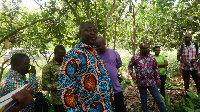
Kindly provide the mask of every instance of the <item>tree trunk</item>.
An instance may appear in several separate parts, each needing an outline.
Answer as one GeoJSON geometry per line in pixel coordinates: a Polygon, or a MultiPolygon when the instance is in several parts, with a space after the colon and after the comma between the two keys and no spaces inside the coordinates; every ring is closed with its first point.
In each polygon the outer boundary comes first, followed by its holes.
{"type": "Polygon", "coordinates": [[[136,30],[135,20],[134,7],[133,9],[133,31],[132,44],[132,52],[134,56],[135,54],[135,42],[136,38],[135,40],[136,30]]]}

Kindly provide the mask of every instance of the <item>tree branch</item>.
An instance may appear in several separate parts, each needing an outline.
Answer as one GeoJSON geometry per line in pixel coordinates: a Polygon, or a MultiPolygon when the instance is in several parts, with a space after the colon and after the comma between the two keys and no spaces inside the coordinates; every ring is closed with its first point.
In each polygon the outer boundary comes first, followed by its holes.
{"type": "Polygon", "coordinates": [[[142,2],[137,9],[134,14],[136,17],[136,15],[138,11],[141,7],[143,5],[144,1],[142,1],[142,2]]]}
{"type": "Polygon", "coordinates": [[[87,17],[89,20],[90,22],[91,20],[91,16],[89,10],[89,2],[90,1],[86,0],[86,11],[87,17]]]}
{"type": "Polygon", "coordinates": [[[114,0],[111,8],[107,15],[105,20],[107,21],[108,18],[112,11],[114,7],[115,3],[116,0],[114,0]]]}
{"type": "Polygon", "coordinates": [[[118,21],[121,17],[128,4],[127,5],[128,1],[127,1],[125,6],[122,10],[122,11],[119,16],[116,20],[118,21]]]}
{"type": "Polygon", "coordinates": [[[38,1],[34,0],[40,7],[41,10],[44,9],[43,7],[38,1]]]}
{"type": "Polygon", "coordinates": [[[6,36],[2,39],[0,41],[0,45],[6,38],[7,40],[9,36],[10,37],[16,34],[21,30],[26,28],[32,25],[33,25],[38,22],[45,21],[52,19],[54,18],[52,17],[49,18],[41,19],[33,22],[28,25],[26,25],[17,29],[6,36]]]}
{"type": "Polygon", "coordinates": [[[105,28],[107,24],[107,20],[112,11],[114,7],[115,3],[116,0],[114,0],[110,10],[106,16],[104,23],[103,29],[104,27],[104,34],[103,36],[106,40],[106,28],[105,28]]]}
{"type": "Polygon", "coordinates": [[[80,25],[80,21],[76,11],[70,4],[68,0],[65,0],[67,4],[67,6],[68,4],[70,8],[73,12],[76,18],[76,22],[79,26],[80,25]]]}

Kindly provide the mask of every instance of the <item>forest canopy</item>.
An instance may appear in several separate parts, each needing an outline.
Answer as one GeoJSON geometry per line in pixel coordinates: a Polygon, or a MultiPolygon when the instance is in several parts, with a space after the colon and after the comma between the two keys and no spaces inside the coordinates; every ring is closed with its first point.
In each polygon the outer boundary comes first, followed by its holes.
{"type": "MultiPolygon", "coordinates": [[[[193,41],[198,43],[200,40],[200,28],[199,24],[200,16],[200,4],[198,0],[133,0],[51,0],[41,5],[39,0],[34,0],[41,7],[37,9],[29,9],[20,5],[23,1],[19,0],[3,0],[1,4],[0,19],[1,27],[0,34],[1,38],[0,42],[2,46],[5,46],[4,42],[7,38],[10,42],[10,47],[22,47],[28,49],[37,49],[41,50],[48,49],[49,44],[57,45],[58,44],[62,44],[70,47],[75,45],[78,41],[78,27],[81,22],[92,21],[97,26],[98,34],[104,37],[107,41],[107,45],[115,49],[118,47],[130,50],[134,54],[138,45],[143,41],[148,42],[151,46],[160,45],[167,49],[175,48],[183,42],[183,34],[190,33],[194,37],[193,41]]],[[[3,51],[6,47],[2,47],[3,51]]]]}

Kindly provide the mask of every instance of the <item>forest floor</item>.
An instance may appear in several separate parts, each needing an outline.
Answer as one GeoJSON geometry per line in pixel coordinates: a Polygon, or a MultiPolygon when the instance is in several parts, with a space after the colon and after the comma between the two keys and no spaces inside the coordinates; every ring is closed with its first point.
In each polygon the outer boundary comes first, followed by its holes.
{"type": "MultiPolygon", "coordinates": [[[[125,91],[124,89],[123,91],[125,104],[127,111],[128,112],[142,112],[142,110],[140,100],[140,96],[139,91],[137,87],[138,86],[134,84],[134,85],[126,87],[125,91]]],[[[168,89],[166,89],[166,94],[167,92],[169,99],[170,97],[170,105],[173,105],[180,101],[180,99],[184,97],[185,96],[184,87],[184,83],[182,78],[181,75],[179,75],[177,76],[172,78],[168,78],[168,80],[167,81],[175,85],[176,86],[172,86],[172,88],[168,89]]],[[[158,112],[158,109],[156,103],[154,101],[152,95],[151,97],[149,90],[148,92],[147,99],[147,103],[149,112],[158,112]]],[[[196,87],[194,86],[195,84],[192,78],[190,80],[190,89],[196,92],[196,87]]],[[[130,77],[126,75],[127,77],[125,78],[130,79],[130,77]]]]}

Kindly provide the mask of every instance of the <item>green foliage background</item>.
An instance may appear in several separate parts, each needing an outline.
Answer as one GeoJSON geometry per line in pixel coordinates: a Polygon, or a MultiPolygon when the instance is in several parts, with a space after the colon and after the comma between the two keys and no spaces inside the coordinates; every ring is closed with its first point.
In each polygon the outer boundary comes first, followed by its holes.
{"type": "MultiPolygon", "coordinates": [[[[26,49],[26,53],[31,56],[35,54],[34,50],[39,50],[41,53],[45,50],[52,52],[55,45],[62,44],[68,49],[72,48],[79,40],[78,32],[78,28],[81,22],[92,21],[96,26],[98,31],[98,35],[103,36],[106,40],[107,47],[115,49],[120,53],[123,63],[123,67],[119,70],[128,72],[127,67],[132,55],[139,52],[138,47],[141,42],[146,42],[150,44],[151,48],[156,45],[160,45],[165,49],[160,53],[167,57],[169,63],[168,70],[168,74],[171,78],[176,75],[178,70],[179,64],[176,59],[176,48],[183,43],[183,37],[187,32],[193,36],[193,42],[200,43],[200,0],[124,0],[50,0],[44,4],[40,4],[40,8],[35,9],[31,9],[21,6],[22,0],[2,0],[0,6],[0,56],[2,58],[7,49],[20,48],[26,49]],[[5,40],[9,38],[9,46],[5,46],[5,40]]],[[[39,61],[33,61],[32,64],[36,66],[39,80],[41,77],[41,68],[51,59],[44,56],[45,60],[39,61]]],[[[0,79],[5,72],[9,69],[2,62],[0,73],[0,79]]],[[[127,84],[132,84],[134,83],[126,80],[124,84],[125,88],[127,84]]],[[[42,0],[34,0],[39,3],[42,0]]]]}

